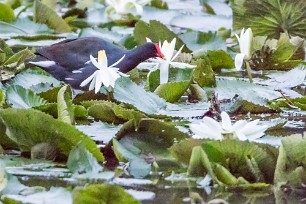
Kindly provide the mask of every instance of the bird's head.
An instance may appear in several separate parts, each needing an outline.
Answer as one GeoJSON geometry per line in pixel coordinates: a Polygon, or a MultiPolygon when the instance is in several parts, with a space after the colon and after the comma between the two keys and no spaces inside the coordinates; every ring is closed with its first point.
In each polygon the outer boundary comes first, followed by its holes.
{"type": "Polygon", "coordinates": [[[156,50],[156,57],[162,58],[165,59],[165,57],[163,53],[162,54],[161,49],[158,42],[157,44],[156,42],[155,46],[156,50]]]}

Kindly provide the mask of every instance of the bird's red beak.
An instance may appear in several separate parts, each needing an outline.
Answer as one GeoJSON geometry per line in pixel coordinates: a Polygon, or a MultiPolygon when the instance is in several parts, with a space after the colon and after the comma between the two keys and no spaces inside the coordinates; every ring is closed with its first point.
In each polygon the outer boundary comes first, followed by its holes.
{"type": "Polygon", "coordinates": [[[158,43],[155,44],[155,45],[157,52],[157,57],[163,58],[164,60],[165,57],[163,53],[161,51],[160,47],[158,43]]]}

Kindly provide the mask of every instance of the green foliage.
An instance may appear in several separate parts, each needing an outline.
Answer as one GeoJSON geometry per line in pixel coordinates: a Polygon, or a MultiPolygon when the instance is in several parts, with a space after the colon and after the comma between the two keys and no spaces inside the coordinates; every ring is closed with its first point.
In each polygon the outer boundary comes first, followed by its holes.
{"type": "Polygon", "coordinates": [[[306,36],[306,2],[303,0],[298,0],[294,1],[288,0],[264,0],[260,1],[244,0],[235,0],[233,6],[233,25],[234,29],[241,29],[246,26],[251,27],[255,35],[261,35],[266,36],[273,38],[279,38],[281,33],[285,33],[291,36],[299,36],[305,38],[306,36]]]}
{"type": "Polygon", "coordinates": [[[306,180],[305,172],[306,172],[304,167],[306,163],[304,147],[305,147],[306,142],[303,135],[293,135],[282,139],[282,143],[279,150],[279,156],[277,162],[275,173],[274,183],[279,187],[283,185],[287,185],[293,187],[301,187],[306,180]]]}
{"type": "Polygon", "coordinates": [[[126,107],[122,104],[119,105],[115,103],[108,101],[85,101],[81,103],[86,107],[88,107],[88,114],[98,120],[111,123],[124,123],[122,122],[134,119],[132,120],[138,121],[142,118],[146,118],[147,116],[139,111],[137,110],[126,107]]]}
{"type": "Polygon", "coordinates": [[[15,17],[14,12],[7,4],[1,3],[0,4],[0,21],[11,22],[15,20],[15,17]]]}
{"type": "Polygon", "coordinates": [[[212,69],[210,61],[206,56],[205,58],[201,58],[196,60],[195,62],[197,66],[193,74],[194,80],[202,87],[215,87],[216,85],[216,81],[214,72],[212,69]]]}
{"type": "Polygon", "coordinates": [[[59,90],[57,97],[57,105],[58,115],[58,119],[69,124],[71,124],[73,125],[75,121],[74,116],[74,105],[73,107],[71,96],[72,98],[72,94],[70,86],[66,85],[59,90]]]}
{"type": "Polygon", "coordinates": [[[188,171],[190,175],[197,176],[204,176],[206,172],[210,175],[215,182],[219,184],[234,185],[252,182],[263,182],[272,183],[276,164],[277,150],[272,146],[239,141],[235,140],[213,141],[203,140],[201,146],[197,146],[202,141],[190,140],[188,141],[184,141],[171,147],[171,152],[179,159],[186,162],[189,155],[189,166],[188,171]],[[190,149],[186,150],[186,145],[189,147],[193,147],[191,153],[190,149]],[[184,155],[185,151],[188,154],[184,155]]]}
{"type": "Polygon", "coordinates": [[[186,91],[189,87],[191,82],[193,69],[186,69],[172,68],[170,69],[169,70],[169,82],[164,84],[160,84],[160,70],[158,70],[152,71],[147,79],[147,86],[149,87],[150,91],[153,91],[160,97],[171,103],[175,102],[180,99],[180,98],[186,91]]]}
{"type": "MultiPolygon", "coordinates": [[[[179,51],[180,47],[184,45],[183,41],[174,33],[168,29],[165,25],[157,21],[153,20],[151,20],[149,24],[146,23],[140,20],[136,24],[134,31],[134,35],[135,39],[138,44],[143,44],[146,42],[146,38],[148,38],[152,40],[152,42],[157,42],[166,40],[169,42],[171,42],[173,38],[177,38],[176,45],[175,49],[179,51]]],[[[185,52],[190,52],[190,50],[185,46],[182,51],[185,52]]]]}
{"type": "Polygon", "coordinates": [[[119,101],[122,102],[130,104],[134,106],[139,110],[147,114],[155,114],[162,108],[166,106],[166,102],[153,93],[146,92],[142,87],[138,86],[129,79],[124,77],[120,77],[116,82],[116,84],[114,90],[114,98],[119,101]]]}
{"type": "Polygon", "coordinates": [[[168,6],[167,2],[166,2],[162,0],[152,0],[150,4],[152,7],[156,7],[156,8],[168,10],[168,6]]]}
{"type": "Polygon", "coordinates": [[[69,26],[62,18],[57,15],[57,13],[50,8],[39,1],[37,0],[35,0],[34,3],[34,22],[35,22],[48,25],[49,27],[53,29],[58,33],[71,32],[71,28],[69,26]]]}
{"type": "Polygon", "coordinates": [[[140,202],[136,200],[122,188],[123,187],[107,184],[90,184],[92,185],[88,185],[85,187],[77,187],[73,190],[72,195],[73,193],[73,203],[78,204],[90,203],[109,204],[116,204],[120,203],[131,204],[140,204],[140,202]]]}
{"type": "Polygon", "coordinates": [[[238,92],[242,100],[245,100],[252,103],[263,106],[267,106],[267,103],[271,100],[281,97],[281,94],[273,89],[272,87],[259,85],[255,84],[252,84],[246,81],[238,80],[231,80],[219,79],[221,80],[217,80],[217,84],[216,91],[218,94],[219,99],[233,99],[238,92]]]}
{"type": "Polygon", "coordinates": [[[55,145],[60,153],[66,156],[68,156],[71,149],[79,143],[81,143],[96,157],[98,161],[102,161],[103,157],[101,153],[97,147],[94,141],[92,140],[86,135],[79,131],[73,126],[63,122],[55,119],[51,116],[36,110],[28,109],[5,109],[0,111],[1,122],[5,125],[6,129],[6,133],[9,138],[18,144],[19,148],[23,151],[29,151],[36,144],[44,142],[49,143],[55,145]]]}
{"type": "Polygon", "coordinates": [[[0,80],[12,78],[15,74],[16,72],[22,68],[24,61],[31,58],[35,56],[33,52],[26,48],[16,53],[14,53],[12,49],[6,44],[4,40],[0,39],[0,67],[2,70],[1,77],[0,75],[0,80]]]}
{"type": "Polygon", "coordinates": [[[304,40],[298,37],[291,37],[291,39],[285,34],[281,34],[279,40],[273,39],[268,39],[263,36],[256,36],[253,41],[255,45],[254,48],[255,51],[252,56],[250,62],[251,68],[255,70],[270,70],[274,69],[281,70],[289,70],[293,68],[302,63],[304,63],[303,60],[305,58],[305,54],[303,46],[304,40]],[[302,51],[302,54],[298,53],[302,51]]]}
{"type": "Polygon", "coordinates": [[[12,85],[7,88],[6,93],[8,103],[12,105],[12,107],[17,108],[25,108],[25,109],[33,107],[41,106],[46,104],[46,102],[44,99],[37,95],[32,91],[28,89],[26,89],[18,85],[12,85]]]}
{"type": "Polygon", "coordinates": [[[187,46],[189,48],[193,51],[199,52],[205,52],[209,50],[226,50],[226,45],[224,40],[218,36],[216,32],[206,32],[208,33],[193,31],[189,31],[182,34],[181,33],[180,37],[187,46]]]}
{"type": "Polygon", "coordinates": [[[170,82],[163,84],[159,85],[154,92],[155,93],[160,97],[164,99],[168,102],[172,103],[177,102],[186,91],[190,85],[191,80],[187,80],[187,81],[174,82],[170,82]]]}
{"type": "Polygon", "coordinates": [[[116,156],[119,161],[127,162],[128,161],[129,162],[129,166],[128,170],[131,175],[136,178],[143,178],[149,174],[151,170],[151,164],[147,163],[144,158],[141,158],[140,151],[134,151],[138,149],[136,148],[138,147],[132,146],[134,144],[128,144],[130,145],[126,147],[115,139],[113,139],[113,146],[114,152],[116,156]],[[132,148],[132,151],[128,150],[132,148]]]}

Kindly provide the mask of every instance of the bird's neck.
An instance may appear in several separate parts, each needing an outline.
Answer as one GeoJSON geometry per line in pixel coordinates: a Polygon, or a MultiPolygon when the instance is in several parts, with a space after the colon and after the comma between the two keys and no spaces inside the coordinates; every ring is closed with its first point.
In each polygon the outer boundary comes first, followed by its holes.
{"type": "Polygon", "coordinates": [[[148,50],[146,44],[144,44],[134,49],[130,50],[127,52],[125,57],[126,59],[120,68],[120,71],[125,73],[133,69],[139,64],[150,58],[155,57],[152,51],[148,50]]]}

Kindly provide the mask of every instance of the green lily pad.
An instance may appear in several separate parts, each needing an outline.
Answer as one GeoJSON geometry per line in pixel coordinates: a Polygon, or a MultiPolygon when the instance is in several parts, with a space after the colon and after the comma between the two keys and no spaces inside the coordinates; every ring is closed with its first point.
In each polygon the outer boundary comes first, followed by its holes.
{"type": "Polygon", "coordinates": [[[170,82],[163,84],[159,85],[154,92],[155,93],[160,97],[164,99],[168,102],[173,103],[179,100],[189,87],[191,82],[192,81],[188,80],[186,81],[174,82],[170,82]]]}
{"type": "MultiPolygon", "coordinates": [[[[134,151],[133,152],[127,149],[128,147],[125,146],[119,142],[115,139],[113,139],[113,145],[114,151],[116,156],[119,161],[128,162],[129,162],[129,166],[128,170],[131,175],[136,178],[143,178],[149,174],[151,170],[151,164],[147,163],[144,158],[139,157],[141,156],[139,151],[134,151]]],[[[135,147],[131,149],[135,149],[134,150],[137,148],[135,147]]],[[[133,146],[128,146],[131,147],[133,146]]]]}
{"type": "Polygon", "coordinates": [[[264,106],[267,106],[268,101],[281,97],[281,94],[273,89],[273,88],[266,86],[259,85],[248,83],[250,82],[239,80],[233,80],[219,79],[221,80],[217,80],[217,84],[216,93],[219,93],[218,94],[219,99],[231,99],[235,97],[237,93],[242,99],[252,103],[264,106]]]}
{"type": "Polygon", "coordinates": [[[146,92],[142,87],[138,86],[129,79],[124,77],[121,77],[121,78],[117,80],[115,85],[114,92],[114,98],[119,101],[122,102],[130,104],[134,106],[141,111],[148,114],[154,114],[158,113],[158,111],[166,106],[166,104],[165,100],[160,98],[156,95],[152,93],[146,92]]]}
{"type": "Polygon", "coordinates": [[[11,107],[18,108],[30,108],[40,106],[46,104],[46,102],[44,99],[37,95],[32,91],[24,88],[18,85],[12,85],[7,88],[6,93],[7,98],[7,102],[13,106],[11,107]]]}
{"type": "Polygon", "coordinates": [[[152,71],[147,79],[147,86],[149,87],[150,91],[152,91],[162,98],[164,98],[167,102],[171,102],[172,103],[177,101],[186,91],[189,87],[191,82],[192,76],[192,69],[185,69],[171,68],[169,71],[169,81],[168,83],[160,84],[160,70],[158,70],[152,71]]]}
{"type": "Polygon", "coordinates": [[[107,184],[91,184],[84,187],[77,187],[73,190],[72,195],[73,193],[73,203],[77,204],[90,203],[112,204],[124,203],[127,204],[140,204],[140,202],[136,200],[122,188],[123,187],[107,184]]]}
{"type": "Polygon", "coordinates": [[[102,171],[102,166],[98,163],[96,159],[88,150],[82,143],[80,143],[72,149],[69,155],[67,162],[67,166],[69,170],[73,173],[80,174],[84,173],[91,174],[95,174],[101,171],[102,171]]]}
{"type": "Polygon", "coordinates": [[[73,126],[63,122],[55,119],[51,116],[36,110],[28,109],[5,109],[0,111],[1,122],[6,126],[6,133],[10,139],[17,143],[19,147],[22,151],[29,151],[34,145],[39,143],[46,142],[55,145],[60,153],[68,157],[71,149],[79,143],[81,143],[96,157],[98,161],[103,161],[103,156],[93,140],[92,140],[86,135],[79,131],[73,126]]]}
{"type": "Polygon", "coordinates": [[[194,80],[202,87],[215,87],[216,85],[216,81],[214,72],[212,69],[210,61],[207,56],[206,58],[201,58],[196,60],[195,62],[197,66],[193,74],[194,80]]]}
{"type": "Polygon", "coordinates": [[[206,33],[202,32],[190,31],[180,35],[180,37],[187,46],[193,51],[202,50],[200,51],[217,50],[226,50],[226,45],[224,40],[217,36],[217,33],[209,32],[206,33]]]}
{"type": "MultiPolygon", "coordinates": [[[[14,78],[11,83],[14,85],[18,85],[31,90],[35,92],[36,93],[40,93],[40,97],[41,96],[50,102],[56,102],[57,100],[57,92],[53,94],[53,93],[48,92],[45,94],[40,92],[45,92],[51,88],[60,86],[60,81],[51,76],[46,72],[40,69],[28,69],[18,74],[14,78]],[[49,98],[53,98],[52,100],[49,98]]],[[[57,90],[58,91],[59,87],[57,90]]]]}

